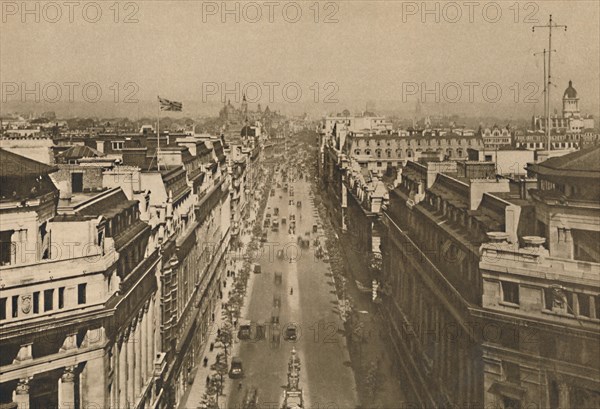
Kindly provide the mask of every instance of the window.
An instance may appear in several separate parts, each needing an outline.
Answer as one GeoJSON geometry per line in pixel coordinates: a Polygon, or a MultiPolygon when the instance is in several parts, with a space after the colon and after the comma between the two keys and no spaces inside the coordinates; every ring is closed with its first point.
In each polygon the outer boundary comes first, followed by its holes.
{"type": "Polygon", "coordinates": [[[53,289],[49,289],[44,291],[44,312],[49,311],[53,309],[53,301],[54,291],[53,289]]]}
{"type": "Polygon", "coordinates": [[[587,317],[591,317],[590,312],[590,296],[585,294],[577,294],[578,301],[579,307],[579,315],[587,317]]]}
{"type": "Polygon", "coordinates": [[[124,147],[124,142],[122,141],[114,141],[111,143],[112,149],[113,150],[122,150],[124,147]]]}
{"type": "Polygon", "coordinates": [[[39,312],[39,299],[40,293],[41,292],[37,291],[33,293],[33,312],[34,314],[38,314],[39,312]]]}
{"type": "Polygon", "coordinates": [[[65,287],[60,287],[58,290],[58,308],[60,309],[64,308],[64,293],[65,287]]]}
{"type": "Polygon", "coordinates": [[[515,304],[519,304],[519,287],[518,283],[509,282],[501,281],[502,294],[502,298],[504,302],[515,304]]]}
{"type": "Polygon", "coordinates": [[[0,320],[5,320],[6,318],[6,310],[7,298],[0,298],[0,320]]]}
{"type": "Polygon", "coordinates": [[[85,304],[86,302],[86,290],[87,284],[85,283],[83,283],[78,285],[78,304],[85,304]]]}
{"type": "Polygon", "coordinates": [[[12,242],[12,236],[15,230],[0,231],[0,265],[10,265],[12,256],[15,252],[15,246],[12,242]]]}
{"type": "Polygon", "coordinates": [[[518,400],[511,398],[507,397],[503,397],[503,401],[504,409],[521,409],[521,402],[518,400]]]}
{"type": "Polygon", "coordinates": [[[574,301],[573,303],[574,294],[571,292],[565,291],[565,294],[567,302],[567,313],[570,314],[574,315],[575,314],[574,307],[574,301]]]}
{"type": "Polygon", "coordinates": [[[376,166],[377,164],[377,167],[382,167],[382,165],[383,167],[382,162],[377,162],[376,166]]]}
{"type": "Polygon", "coordinates": [[[17,296],[12,296],[12,318],[17,318],[18,316],[18,298],[20,298],[16,295],[17,296]]]}
{"type": "Polygon", "coordinates": [[[71,174],[71,182],[72,192],[74,193],[78,193],[83,192],[83,173],[79,172],[75,172],[71,174]]]}

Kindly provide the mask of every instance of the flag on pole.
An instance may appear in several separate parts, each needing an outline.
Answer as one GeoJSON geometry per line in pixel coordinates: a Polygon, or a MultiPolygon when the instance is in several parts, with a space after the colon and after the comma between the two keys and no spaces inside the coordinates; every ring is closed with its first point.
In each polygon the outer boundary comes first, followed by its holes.
{"type": "Polygon", "coordinates": [[[164,98],[158,97],[159,102],[161,111],[182,111],[182,103],[180,102],[172,101],[164,98]]]}

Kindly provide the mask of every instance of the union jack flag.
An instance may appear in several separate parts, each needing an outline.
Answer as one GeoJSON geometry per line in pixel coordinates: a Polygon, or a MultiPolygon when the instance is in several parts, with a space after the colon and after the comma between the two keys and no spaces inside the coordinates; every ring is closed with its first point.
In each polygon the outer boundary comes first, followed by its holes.
{"type": "Polygon", "coordinates": [[[158,100],[160,104],[160,110],[163,111],[182,111],[182,103],[180,102],[172,101],[164,98],[158,97],[158,100]]]}

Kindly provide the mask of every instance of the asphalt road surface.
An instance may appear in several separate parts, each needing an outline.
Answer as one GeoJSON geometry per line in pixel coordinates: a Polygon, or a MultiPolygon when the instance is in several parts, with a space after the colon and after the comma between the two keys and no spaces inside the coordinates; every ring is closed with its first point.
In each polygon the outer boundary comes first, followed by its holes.
{"type": "Polygon", "coordinates": [[[349,358],[342,331],[343,325],[338,313],[335,292],[327,264],[315,257],[313,243],[318,234],[312,233],[312,225],[318,223],[317,214],[309,195],[309,183],[305,181],[296,181],[290,184],[295,192],[293,197],[279,188],[275,188],[275,195],[269,197],[266,213],[273,214],[275,207],[279,208],[279,221],[286,217],[287,223],[282,225],[277,233],[270,230],[259,261],[263,273],[255,275],[245,319],[266,323],[266,339],[241,341],[238,356],[242,359],[245,375],[241,380],[243,388],[233,387],[228,398],[228,408],[242,408],[243,395],[248,388],[258,388],[259,408],[279,408],[282,402],[282,396],[287,380],[288,359],[294,345],[301,360],[300,385],[304,392],[305,408],[316,409],[347,409],[356,407],[357,399],[354,375],[349,365],[349,358]],[[280,342],[272,341],[273,335],[277,338],[277,331],[270,325],[276,296],[280,298],[279,319],[280,342]],[[296,326],[299,336],[296,341],[284,340],[286,326],[296,326]],[[306,249],[297,245],[297,236],[309,237],[304,234],[310,230],[310,248],[306,249]],[[291,214],[296,214],[296,235],[290,235],[288,231],[291,214]],[[282,272],[282,284],[275,283],[275,272],[282,272]],[[284,250],[284,259],[279,259],[276,252],[280,249],[284,250]],[[297,201],[301,201],[302,207],[296,208],[297,201]],[[294,204],[288,205],[293,198],[294,204]]]}

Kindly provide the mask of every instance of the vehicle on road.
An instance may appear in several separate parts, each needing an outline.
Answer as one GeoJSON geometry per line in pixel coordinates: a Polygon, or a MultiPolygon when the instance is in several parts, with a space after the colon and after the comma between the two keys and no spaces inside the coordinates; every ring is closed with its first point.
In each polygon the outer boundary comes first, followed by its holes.
{"type": "Polygon", "coordinates": [[[297,330],[296,326],[292,325],[286,328],[284,334],[284,339],[287,341],[296,341],[297,339],[297,330]]]}
{"type": "Polygon", "coordinates": [[[275,296],[273,296],[273,307],[276,308],[280,308],[281,304],[281,297],[277,295],[275,296]]]}
{"type": "Polygon", "coordinates": [[[284,225],[286,224],[286,218],[282,218],[281,220],[281,224],[284,225]]]}
{"type": "Polygon", "coordinates": [[[253,266],[253,272],[256,274],[260,274],[262,272],[261,269],[261,265],[257,263],[254,263],[253,266]]]}
{"type": "Polygon", "coordinates": [[[271,230],[275,232],[279,231],[279,224],[278,220],[273,220],[271,230]]]}
{"type": "Polygon", "coordinates": [[[246,389],[244,396],[242,407],[242,409],[257,409],[259,408],[258,401],[258,389],[256,388],[251,388],[247,390],[246,389]]]}
{"type": "Polygon", "coordinates": [[[264,233],[263,231],[263,234],[261,238],[261,242],[267,242],[268,238],[266,230],[264,233]]]}
{"type": "Polygon", "coordinates": [[[312,228],[313,233],[317,233],[318,231],[318,227],[315,223],[312,228]]]}
{"type": "Polygon", "coordinates": [[[229,377],[232,378],[239,378],[243,377],[244,373],[242,362],[242,360],[238,357],[233,357],[231,363],[231,365],[229,373],[229,377]]]}
{"type": "Polygon", "coordinates": [[[280,208],[276,207],[274,209],[274,216],[278,216],[279,214],[279,209],[280,208]]]}
{"type": "Polygon", "coordinates": [[[250,320],[243,320],[239,323],[238,338],[241,340],[246,340],[251,338],[251,333],[252,329],[250,320]]]}
{"type": "Polygon", "coordinates": [[[274,280],[275,284],[282,284],[282,272],[275,272],[274,276],[274,280]]]}
{"type": "Polygon", "coordinates": [[[271,323],[274,324],[279,324],[280,319],[279,318],[279,308],[273,308],[271,314],[271,323]]]}
{"type": "Polygon", "coordinates": [[[301,201],[297,201],[296,206],[297,208],[301,208],[302,207],[302,203],[301,201]]]}

